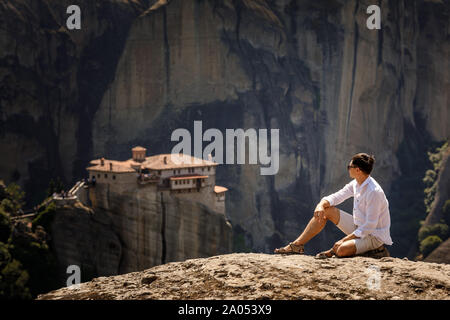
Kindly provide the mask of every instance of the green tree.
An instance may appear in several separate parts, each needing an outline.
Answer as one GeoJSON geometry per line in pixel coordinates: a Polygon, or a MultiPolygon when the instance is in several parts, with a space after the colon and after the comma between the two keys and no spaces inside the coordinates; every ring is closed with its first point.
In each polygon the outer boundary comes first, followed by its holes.
{"type": "Polygon", "coordinates": [[[11,232],[17,225],[12,223],[10,217],[22,207],[24,194],[17,185],[12,184],[5,188],[4,199],[1,200],[0,207],[0,299],[29,299],[35,297],[37,294],[50,291],[60,286],[57,269],[58,264],[56,259],[46,242],[45,237],[45,230],[35,230],[38,225],[49,230],[56,208],[53,203],[45,207],[36,218],[32,230],[25,230],[18,229],[16,234],[11,232]]]}
{"type": "Polygon", "coordinates": [[[11,216],[17,211],[17,207],[16,206],[10,199],[6,198],[5,198],[1,201],[0,205],[0,209],[4,212],[11,216]]]}
{"type": "Polygon", "coordinates": [[[36,296],[37,294],[50,291],[58,287],[58,281],[56,276],[57,272],[57,262],[53,255],[46,244],[33,241],[29,242],[21,241],[17,241],[10,245],[10,253],[14,258],[19,260],[29,275],[28,287],[32,295],[36,296]]]}
{"type": "Polygon", "coordinates": [[[0,242],[4,242],[5,243],[7,242],[11,232],[11,222],[8,214],[0,207],[0,242]]]}
{"type": "Polygon", "coordinates": [[[14,183],[10,183],[6,188],[5,190],[9,198],[17,203],[18,205],[23,206],[24,203],[23,200],[25,196],[25,192],[21,190],[21,188],[18,184],[14,183]]]}
{"type": "Polygon", "coordinates": [[[26,286],[29,278],[28,272],[23,269],[21,263],[17,260],[12,258],[7,245],[0,241],[0,299],[31,299],[31,295],[29,290],[26,286]]]}
{"type": "Polygon", "coordinates": [[[34,231],[37,225],[39,225],[43,227],[46,231],[51,233],[51,224],[53,220],[54,216],[56,212],[56,206],[54,202],[52,202],[46,206],[45,209],[38,214],[32,222],[33,228],[34,231]]]}
{"type": "Polygon", "coordinates": [[[51,196],[54,192],[59,193],[64,189],[64,186],[60,178],[58,177],[57,176],[56,180],[52,179],[50,180],[49,185],[47,191],[47,196],[51,196]]]}
{"type": "Polygon", "coordinates": [[[17,211],[22,208],[24,204],[23,200],[26,194],[21,190],[20,186],[14,183],[10,183],[4,190],[4,197],[0,203],[0,208],[3,208],[4,212],[5,212],[12,216],[17,215],[17,211]]]}
{"type": "Polygon", "coordinates": [[[433,235],[426,237],[420,244],[420,250],[424,257],[428,256],[431,252],[435,249],[443,242],[441,238],[435,235],[433,235]]]}
{"type": "Polygon", "coordinates": [[[426,238],[430,236],[435,235],[439,237],[441,239],[446,239],[448,238],[449,228],[446,224],[440,223],[437,224],[429,225],[422,226],[419,230],[418,236],[419,242],[421,242],[426,238]]]}
{"type": "Polygon", "coordinates": [[[5,243],[1,242],[0,243],[0,270],[11,260],[11,256],[9,252],[8,247],[5,243]]]}
{"type": "Polygon", "coordinates": [[[437,175],[436,171],[430,169],[426,171],[425,176],[423,179],[423,181],[426,185],[431,186],[433,185],[436,179],[437,175]]]}

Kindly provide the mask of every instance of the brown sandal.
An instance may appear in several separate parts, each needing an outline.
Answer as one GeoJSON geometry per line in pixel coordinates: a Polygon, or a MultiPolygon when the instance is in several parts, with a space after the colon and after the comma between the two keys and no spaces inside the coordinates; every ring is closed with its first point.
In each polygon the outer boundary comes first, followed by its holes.
{"type": "Polygon", "coordinates": [[[279,248],[274,250],[274,253],[279,254],[304,254],[304,245],[297,245],[292,242],[287,245],[289,245],[289,249],[279,248]]]}

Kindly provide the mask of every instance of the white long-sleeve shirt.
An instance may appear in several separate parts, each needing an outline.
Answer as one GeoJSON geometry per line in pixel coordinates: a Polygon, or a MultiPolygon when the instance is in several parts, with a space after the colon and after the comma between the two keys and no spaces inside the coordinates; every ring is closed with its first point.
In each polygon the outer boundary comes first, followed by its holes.
{"type": "Polygon", "coordinates": [[[370,175],[360,186],[355,179],[347,184],[339,191],[323,198],[329,202],[331,206],[336,206],[352,196],[354,197],[353,214],[354,224],[358,227],[353,233],[356,237],[363,238],[370,234],[376,237],[384,243],[388,245],[392,245],[392,240],[390,236],[390,221],[389,204],[384,192],[378,183],[370,175]]]}

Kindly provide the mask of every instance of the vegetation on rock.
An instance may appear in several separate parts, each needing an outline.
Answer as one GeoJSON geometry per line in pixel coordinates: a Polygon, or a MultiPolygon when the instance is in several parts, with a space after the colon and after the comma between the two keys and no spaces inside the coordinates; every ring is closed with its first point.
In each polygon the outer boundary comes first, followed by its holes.
{"type": "Polygon", "coordinates": [[[46,231],[50,226],[51,219],[55,209],[54,204],[47,205],[38,216],[33,224],[33,228],[31,228],[31,222],[27,219],[21,219],[14,221],[11,217],[17,216],[22,211],[23,199],[25,195],[18,185],[14,184],[9,184],[0,194],[0,299],[31,299],[35,297],[40,293],[54,289],[59,286],[57,278],[55,276],[57,268],[57,261],[50,249],[47,242],[48,238],[46,231]]]}
{"type": "MultiPolygon", "coordinates": [[[[420,222],[421,226],[418,232],[418,238],[420,254],[419,258],[424,258],[428,255],[449,237],[450,207],[450,199],[447,200],[442,208],[444,218],[440,220],[440,223],[430,224],[424,224],[424,220],[420,222]]],[[[449,146],[448,140],[442,146],[437,148],[434,152],[428,152],[428,158],[432,165],[432,169],[427,170],[423,179],[426,186],[424,193],[425,194],[424,201],[427,215],[432,211],[434,205],[436,192],[437,189],[439,172],[441,169],[444,154],[449,146]]]]}

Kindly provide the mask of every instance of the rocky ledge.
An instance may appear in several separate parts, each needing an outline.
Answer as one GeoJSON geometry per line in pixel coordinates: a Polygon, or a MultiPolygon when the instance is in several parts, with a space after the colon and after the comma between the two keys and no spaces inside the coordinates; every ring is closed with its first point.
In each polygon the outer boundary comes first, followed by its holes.
{"type": "Polygon", "coordinates": [[[426,299],[450,299],[450,265],[412,261],[389,257],[377,259],[363,257],[319,259],[304,255],[274,255],[255,253],[236,253],[164,264],[143,271],[108,277],[98,277],[89,282],[80,284],[78,288],[63,288],[38,296],[38,300],[57,299],[83,300],[98,299],[271,299],[426,299]]]}

